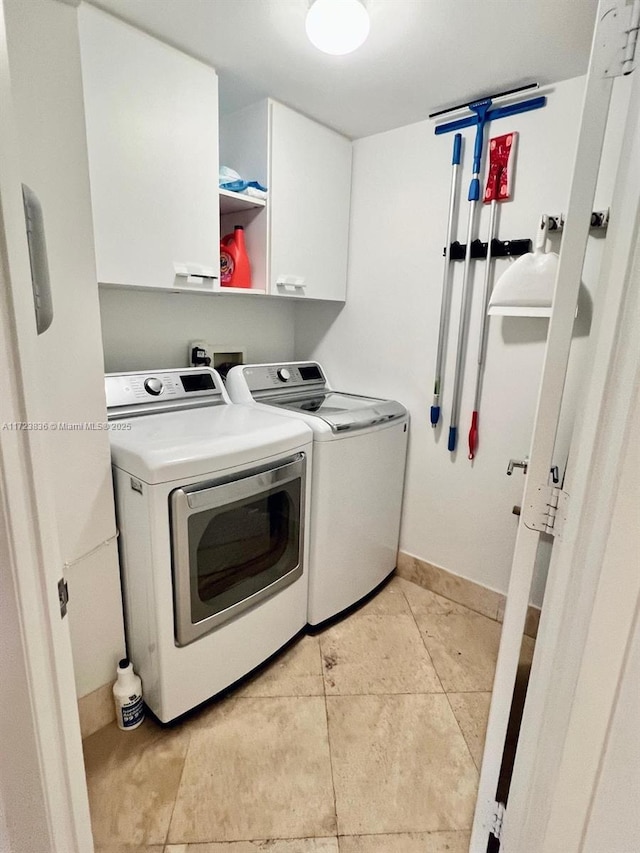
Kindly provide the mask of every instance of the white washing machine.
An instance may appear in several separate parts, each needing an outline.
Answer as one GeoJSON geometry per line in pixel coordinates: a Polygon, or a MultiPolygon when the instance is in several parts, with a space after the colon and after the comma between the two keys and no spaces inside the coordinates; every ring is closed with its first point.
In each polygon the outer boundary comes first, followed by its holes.
{"type": "Polygon", "coordinates": [[[218,374],[208,367],[154,372],[108,374],[105,381],[117,508],[128,653],[142,678],[145,703],[162,722],[169,722],[234,683],[282,647],[305,626],[308,594],[308,550],[305,524],[309,514],[312,446],[312,432],[305,424],[231,404],[218,374]]]}
{"type": "Polygon", "coordinates": [[[331,390],[321,366],[314,361],[280,364],[244,365],[232,368],[227,375],[227,389],[233,402],[254,406],[265,412],[274,412],[310,426],[314,437],[314,458],[311,505],[309,601],[308,623],[315,626],[343,611],[368,594],[390,574],[396,566],[408,433],[408,412],[400,403],[331,390]]]}

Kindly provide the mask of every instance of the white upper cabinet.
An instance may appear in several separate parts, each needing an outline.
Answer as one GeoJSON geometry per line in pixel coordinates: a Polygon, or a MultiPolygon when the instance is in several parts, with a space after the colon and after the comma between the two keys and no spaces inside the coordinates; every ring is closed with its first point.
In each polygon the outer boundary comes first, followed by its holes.
{"type": "Polygon", "coordinates": [[[98,281],[102,283],[212,291],[219,275],[218,159],[218,115],[217,76],[212,68],[84,3],[79,14],[86,121],[98,281]]]}
{"type": "Polygon", "coordinates": [[[222,215],[222,232],[232,231],[234,223],[243,225],[252,269],[252,289],[285,297],[345,301],[350,205],[352,144],[347,138],[274,101],[265,100],[222,118],[220,122],[220,141],[221,163],[234,169],[246,180],[256,180],[268,186],[268,201],[264,209],[222,215]]]}
{"type": "Polygon", "coordinates": [[[344,301],[346,296],[347,260],[348,249],[352,145],[349,139],[272,100],[270,107],[270,176],[269,189],[270,223],[270,293],[281,295],[344,301]]]}

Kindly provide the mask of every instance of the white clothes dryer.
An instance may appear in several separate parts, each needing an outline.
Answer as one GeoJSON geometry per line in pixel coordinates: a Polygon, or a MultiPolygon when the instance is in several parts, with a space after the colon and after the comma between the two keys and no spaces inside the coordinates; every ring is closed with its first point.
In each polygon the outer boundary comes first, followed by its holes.
{"type": "Polygon", "coordinates": [[[308,549],[305,533],[309,510],[312,434],[306,424],[231,404],[218,374],[210,368],[108,374],[105,381],[115,486],[128,654],[142,678],[145,703],[161,722],[169,722],[234,683],[281,648],[306,625],[308,583],[308,549]]]}
{"type": "Polygon", "coordinates": [[[244,365],[233,367],[227,375],[227,391],[234,402],[257,407],[264,412],[270,411],[311,426],[314,438],[314,464],[312,477],[308,623],[315,627],[355,604],[378,586],[396,567],[408,434],[408,412],[401,403],[331,390],[322,368],[317,362],[295,362],[280,364],[244,365]]]}

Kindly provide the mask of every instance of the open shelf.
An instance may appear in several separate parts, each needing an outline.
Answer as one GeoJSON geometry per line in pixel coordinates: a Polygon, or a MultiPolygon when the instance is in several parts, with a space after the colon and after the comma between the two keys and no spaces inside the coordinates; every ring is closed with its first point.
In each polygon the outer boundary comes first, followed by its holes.
{"type": "Polygon", "coordinates": [[[262,208],[266,206],[266,199],[259,198],[244,194],[228,190],[220,189],[219,194],[220,214],[223,215],[248,210],[254,208],[262,208]]]}
{"type": "Polygon", "coordinates": [[[224,294],[247,295],[267,295],[266,289],[252,288],[241,288],[237,287],[220,285],[219,289],[214,292],[224,294]]]}

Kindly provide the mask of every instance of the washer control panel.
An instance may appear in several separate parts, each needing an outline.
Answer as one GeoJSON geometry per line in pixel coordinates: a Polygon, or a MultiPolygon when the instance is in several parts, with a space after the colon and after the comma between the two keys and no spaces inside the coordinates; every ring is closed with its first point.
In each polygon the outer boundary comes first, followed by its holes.
{"type": "Polygon", "coordinates": [[[228,401],[218,373],[210,368],[184,368],[141,373],[133,372],[106,374],[105,379],[105,388],[107,407],[111,416],[113,410],[135,407],[168,405],[177,408],[194,398],[202,404],[222,403],[228,401]]]}
{"type": "Polygon", "coordinates": [[[319,364],[315,362],[299,363],[248,366],[243,368],[243,375],[248,388],[252,393],[261,391],[289,389],[295,389],[298,393],[301,387],[322,388],[326,385],[326,379],[319,364]]]}
{"type": "Polygon", "coordinates": [[[150,377],[144,381],[143,385],[146,391],[154,396],[158,396],[163,392],[164,388],[163,381],[155,377],[150,377]]]}

